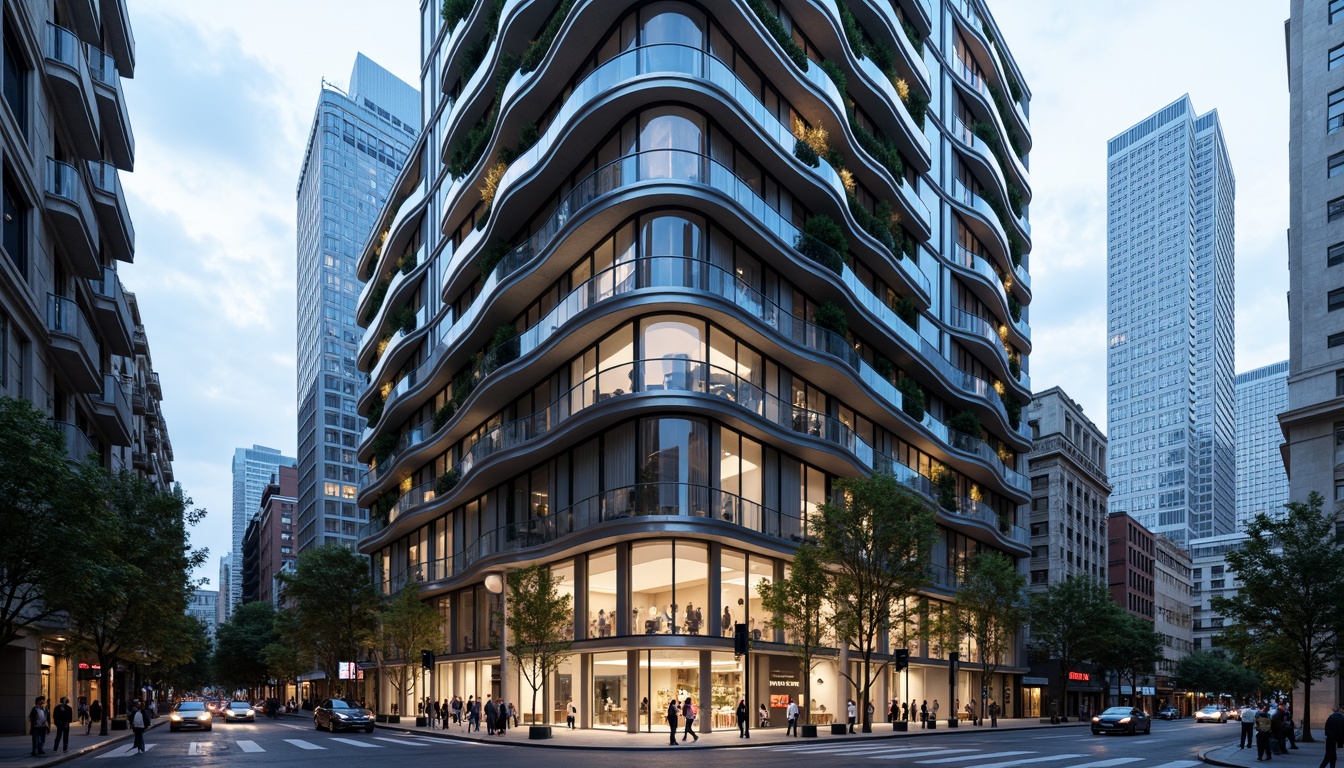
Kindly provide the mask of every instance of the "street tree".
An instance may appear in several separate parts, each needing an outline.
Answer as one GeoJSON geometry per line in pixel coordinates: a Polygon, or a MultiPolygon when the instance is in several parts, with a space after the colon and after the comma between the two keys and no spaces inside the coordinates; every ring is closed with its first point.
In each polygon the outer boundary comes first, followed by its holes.
{"type": "Polygon", "coordinates": [[[88,513],[88,497],[70,493],[76,477],[67,463],[64,437],[43,414],[26,401],[6,397],[0,398],[0,529],[5,532],[0,538],[0,648],[5,647],[50,617],[57,608],[43,596],[60,589],[62,581],[82,564],[71,560],[70,545],[80,545],[84,536],[82,524],[88,513]]]}
{"type": "Polygon", "coordinates": [[[842,479],[835,483],[839,503],[823,503],[812,529],[817,537],[821,559],[832,575],[828,596],[833,609],[833,627],[839,640],[855,650],[860,661],[857,679],[848,669],[840,672],[859,692],[864,732],[871,732],[872,722],[868,710],[872,685],[890,662],[873,663],[892,613],[929,582],[928,565],[937,530],[935,511],[920,497],[904,486],[891,473],[878,473],[867,477],[842,479]]]}
{"type": "Polygon", "coordinates": [[[437,653],[443,644],[443,615],[419,597],[419,583],[412,579],[408,581],[380,613],[376,641],[373,648],[380,676],[386,675],[399,698],[404,694],[414,699],[416,684],[420,677],[419,657],[422,649],[437,653]],[[404,661],[400,665],[392,666],[388,675],[388,662],[397,659],[404,661]]]}
{"type": "Polygon", "coordinates": [[[273,627],[275,635],[274,640],[262,649],[262,656],[267,666],[268,675],[276,679],[282,686],[287,681],[295,681],[303,674],[314,668],[312,657],[305,658],[301,650],[293,640],[299,632],[295,627],[296,617],[291,610],[283,609],[276,612],[273,627]]]}
{"type": "Polygon", "coordinates": [[[1093,658],[1106,639],[1106,632],[1116,625],[1120,611],[1105,585],[1091,577],[1079,575],[1051,585],[1044,591],[1031,594],[1029,605],[1029,619],[1033,648],[1056,663],[1060,688],[1056,702],[1066,702],[1070,674],[1077,671],[1082,663],[1093,658]]]}
{"type": "Polygon", "coordinates": [[[1106,638],[1101,647],[1117,649],[1118,654],[1112,667],[1121,681],[1128,681],[1133,696],[1140,696],[1140,679],[1154,674],[1158,663],[1165,659],[1163,635],[1153,629],[1150,623],[1134,615],[1122,612],[1113,634],[1106,638]]]}
{"type": "Polygon", "coordinates": [[[173,630],[179,641],[173,645],[170,653],[163,653],[145,669],[145,679],[159,690],[175,689],[184,691],[197,690],[215,680],[212,670],[212,646],[204,625],[196,618],[185,613],[171,619],[175,626],[173,630]]]}
{"type": "Polygon", "coordinates": [[[225,623],[217,627],[216,634],[217,647],[215,653],[217,681],[231,690],[245,689],[254,694],[259,694],[271,675],[263,650],[278,639],[275,627],[276,612],[268,601],[253,601],[239,605],[225,623]]]}
{"type": "Polygon", "coordinates": [[[532,691],[531,718],[536,722],[537,692],[569,656],[573,641],[573,609],[571,595],[561,592],[562,580],[547,565],[538,564],[507,573],[507,653],[518,667],[521,675],[532,691]]]}
{"type": "Polygon", "coordinates": [[[1254,683],[1255,678],[1246,676],[1243,667],[1209,651],[1197,649],[1184,656],[1177,664],[1175,671],[1175,677],[1178,684],[1186,689],[1216,696],[1221,693],[1249,693],[1245,689],[1248,683],[1254,683]]]}
{"type": "Polygon", "coordinates": [[[281,624],[286,641],[296,647],[305,658],[314,660],[326,677],[328,695],[337,695],[339,663],[358,661],[362,652],[372,647],[377,626],[377,616],[383,597],[371,584],[367,563],[360,556],[337,544],[326,544],[301,554],[293,571],[279,573],[283,599],[293,606],[294,621],[281,624]]]}
{"type": "Polygon", "coordinates": [[[802,676],[803,712],[804,724],[810,724],[810,709],[812,672],[822,651],[826,635],[823,605],[831,578],[822,564],[819,551],[815,545],[805,542],[797,549],[786,578],[772,583],[764,579],[756,585],[762,609],[770,618],[768,624],[771,629],[782,630],[791,652],[798,659],[802,676]]]}
{"type": "MultiPolygon", "coordinates": [[[[960,587],[956,595],[954,616],[959,623],[959,634],[974,639],[982,665],[981,678],[981,691],[989,689],[994,675],[1006,659],[1027,616],[1025,593],[1026,581],[1010,558],[998,552],[986,551],[971,556],[965,560],[960,572],[960,587]]],[[[981,715],[985,706],[983,695],[980,700],[981,715]]]]}
{"type": "Polygon", "coordinates": [[[1216,597],[1210,602],[1213,611],[1223,616],[1226,622],[1236,628],[1244,646],[1235,650],[1252,664],[1270,659],[1303,686],[1302,741],[1313,742],[1309,725],[1312,684],[1329,674],[1337,657],[1344,614],[1344,549],[1336,544],[1334,516],[1323,513],[1324,498],[1314,491],[1305,502],[1286,503],[1286,514],[1279,517],[1258,513],[1247,526],[1247,538],[1240,548],[1227,553],[1226,562],[1243,584],[1237,598],[1216,597]]]}

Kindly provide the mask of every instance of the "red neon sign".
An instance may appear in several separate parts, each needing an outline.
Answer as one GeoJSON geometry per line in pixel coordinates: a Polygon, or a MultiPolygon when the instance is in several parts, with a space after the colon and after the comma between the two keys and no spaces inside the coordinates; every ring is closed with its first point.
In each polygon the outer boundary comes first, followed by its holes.
{"type": "Polygon", "coordinates": [[[1088,673],[1078,672],[1070,672],[1068,675],[1068,679],[1072,681],[1081,681],[1085,682],[1090,681],[1090,676],[1088,673]]]}

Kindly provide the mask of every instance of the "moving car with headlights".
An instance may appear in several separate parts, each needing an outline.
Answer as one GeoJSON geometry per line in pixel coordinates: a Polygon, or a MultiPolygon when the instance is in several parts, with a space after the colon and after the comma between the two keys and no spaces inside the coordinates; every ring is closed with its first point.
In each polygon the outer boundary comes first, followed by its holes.
{"type": "Polygon", "coordinates": [[[355,700],[335,698],[323,700],[314,710],[314,725],[317,730],[325,729],[332,733],[342,730],[364,729],[366,733],[373,733],[375,721],[373,712],[362,707],[355,700]]]}
{"type": "Polygon", "coordinates": [[[1180,711],[1172,705],[1167,705],[1158,710],[1156,715],[1157,719],[1172,720],[1176,720],[1181,718],[1180,711]]]}
{"type": "Polygon", "coordinates": [[[1194,719],[1197,723],[1202,722],[1210,722],[1227,723],[1227,711],[1218,705],[1209,705],[1195,713],[1194,719]]]}
{"type": "Polygon", "coordinates": [[[175,732],[183,729],[194,728],[208,731],[212,730],[213,715],[207,708],[205,702],[199,701],[181,701],[169,715],[170,731],[175,732]]]}
{"type": "Polygon", "coordinates": [[[226,704],[222,710],[223,718],[225,722],[255,722],[255,711],[250,703],[242,701],[231,701],[226,704]]]}
{"type": "Polygon", "coordinates": [[[1110,707],[1092,719],[1091,730],[1094,735],[1099,735],[1104,732],[1117,732],[1132,735],[1141,732],[1148,735],[1151,731],[1151,719],[1143,710],[1135,707],[1110,707]]]}

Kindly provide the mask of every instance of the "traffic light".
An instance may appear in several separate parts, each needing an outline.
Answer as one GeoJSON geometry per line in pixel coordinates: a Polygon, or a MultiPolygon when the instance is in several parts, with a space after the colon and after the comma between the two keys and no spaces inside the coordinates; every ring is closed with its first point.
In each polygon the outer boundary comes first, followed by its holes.
{"type": "Polygon", "coordinates": [[[909,649],[895,649],[895,671],[899,672],[909,666],[909,649]]]}
{"type": "Polygon", "coordinates": [[[435,662],[435,656],[432,650],[425,649],[420,652],[421,656],[422,666],[423,670],[432,670],[435,662]]]}
{"type": "Polygon", "coordinates": [[[734,654],[738,656],[743,656],[747,655],[749,647],[749,637],[747,624],[743,623],[735,623],[734,640],[734,654]]]}

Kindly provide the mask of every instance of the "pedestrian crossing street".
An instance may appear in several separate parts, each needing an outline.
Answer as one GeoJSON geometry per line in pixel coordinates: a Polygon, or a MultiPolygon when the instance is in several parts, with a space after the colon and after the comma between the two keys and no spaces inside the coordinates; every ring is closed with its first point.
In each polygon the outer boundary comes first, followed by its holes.
{"type": "MultiPolygon", "coordinates": [[[[161,753],[166,750],[180,755],[184,749],[187,756],[216,756],[233,752],[248,753],[279,753],[287,751],[313,751],[336,750],[354,752],[396,747],[409,747],[414,749],[430,747],[452,748],[461,747],[468,748],[482,746],[474,742],[422,737],[414,734],[393,736],[361,735],[357,737],[323,735],[308,739],[290,738],[257,740],[220,738],[204,741],[189,741],[145,742],[147,754],[158,748],[161,753]]],[[[133,746],[119,746],[97,756],[93,759],[116,759],[136,756],[137,752],[133,746]]]]}
{"type": "Polygon", "coordinates": [[[916,745],[872,744],[835,744],[812,743],[804,744],[756,747],[760,751],[798,755],[817,755],[850,759],[901,760],[916,765],[934,766],[940,768],[1016,768],[1020,766],[1031,766],[1035,768],[1120,768],[1192,768],[1201,764],[1198,760],[1180,760],[1156,763],[1145,757],[1119,757],[1104,759],[1090,759],[1098,756],[1079,753],[1051,754],[1046,755],[1030,750],[995,750],[991,747],[977,748],[949,748],[916,745]],[[1150,764],[1138,765],[1147,760],[1150,764]]]}

